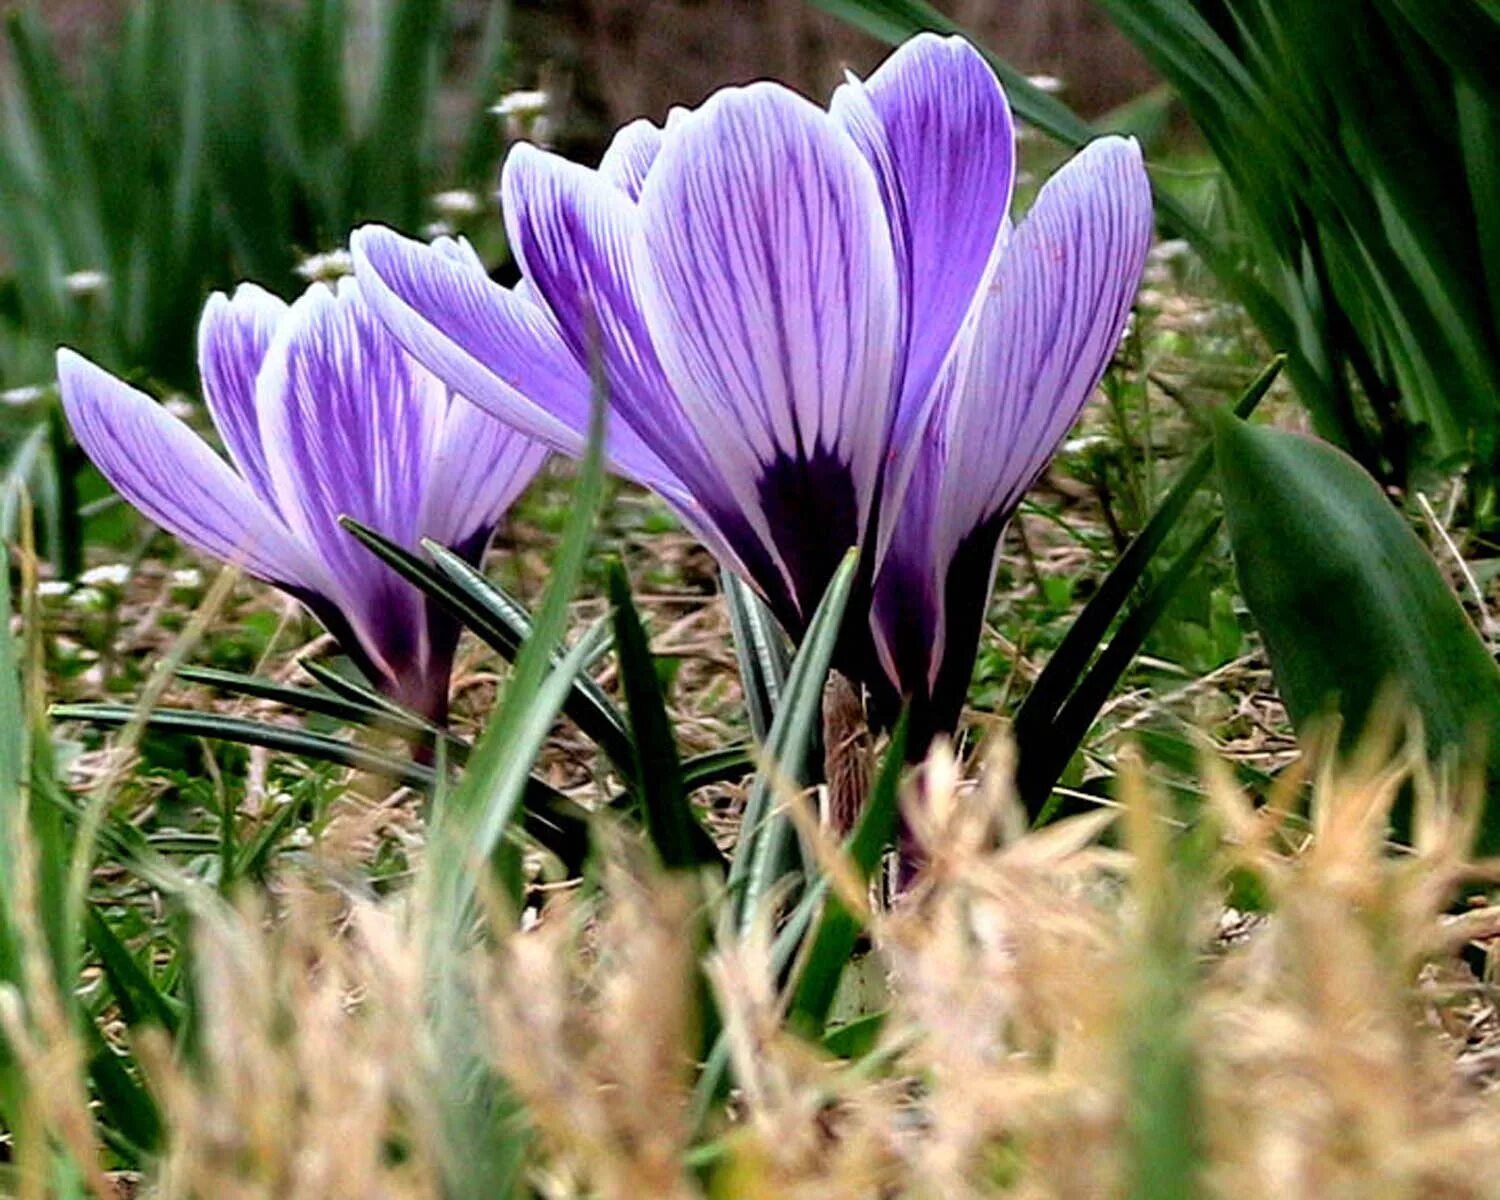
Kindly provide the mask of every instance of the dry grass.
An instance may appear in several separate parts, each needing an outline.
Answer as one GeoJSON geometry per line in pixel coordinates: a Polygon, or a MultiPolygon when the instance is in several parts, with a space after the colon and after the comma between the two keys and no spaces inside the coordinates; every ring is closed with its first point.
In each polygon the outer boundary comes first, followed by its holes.
{"type": "MultiPolygon", "coordinates": [[[[1496,909],[1451,907],[1465,882],[1493,878],[1496,865],[1466,863],[1478,798],[1386,744],[1339,771],[1326,763],[1253,808],[1215,758],[1204,766],[1209,805],[1194,831],[1182,835],[1139,768],[1125,767],[1120,847],[1098,841],[1115,814],[1101,811],[1030,834],[1009,791],[1007,759],[992,754],[976,783],[939,751],[908,804],[932,860],[927,876],[897,905],[865,914],[890,1010],[874,1052],[846,1062],[788,1030],[770,964],[769,930],[716,941],[705,962],[728,1038],[737,1086],[729,1104],[700,1135],[688,1115],[700,1023],[695,965],[715,904],[695,879],[657,877],[627,839],[613,847],[598,891],[558,895],[524,932],[498,919],[470,966],[482,984],[484,1052],[526,1106],[528,1178],[545,1197],[1080,1197],[1169,1194],[1142,1188],[1163,1160],[1182,1165],[1171,1193],[1229,1197],[1484,1196],[1500,1193],[1491,1165],[1500,1149],[1500,1098],[1489,1080],[1495,1022],[1487,985],[1457,955],[1500,931],[1496,909]],[[1384,839],[1392,808],[1402,794],[1414,798],[1413,849],[1393,854],[1384,839]],[[1225,912],[1227,880],[1259,887],[1266,911],[1247,917],[1225,912]],[[1305,819],[1289,810],[1304,790],[1310,797],[1305,819]]],[[[195,925],[200,1053],[193,1066],[156,1037],[137,1046],[168,1123],[168,1152],[140,1188],[157,1197],[437,1197],[442,1165],[433,1086],[440,1072],[423,1016],[421,955],[406,901],[353,900],[306,881],[288,884],[278,913],[204,903],[195,925]]],[[[30,1021],[38,1092],[32,1120],[74,1151],[89,1143],[76,1075],[83,1058],[36,1003],[27,1018],[11,995],[6,1024],[30,1021]]]]}

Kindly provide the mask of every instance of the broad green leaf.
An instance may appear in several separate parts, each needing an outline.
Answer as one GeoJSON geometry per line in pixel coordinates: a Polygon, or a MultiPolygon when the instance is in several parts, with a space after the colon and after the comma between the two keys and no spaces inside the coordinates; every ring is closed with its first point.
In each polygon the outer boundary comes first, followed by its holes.
{"type": "MultiPolygon", "coordinates": [[[[1299,732],[1336,709],[1343,721],[1342,744],[1352,746],[1365,734],[1377,699],[1393,686],[1421,718],[1431,754],[1446,758],[1484,738],[1492,761],[1500,743],[1500,672],[1425,547],[1370,476],[1338,449],[1300,435],[1248,424],[1225,415],[1216,424],[1216,465],[1241,591],[1265,642],[1279,691],[1299,732]]],[[[1492,813],[1481,841],[1489,851],[1500,847],[1500,820],[1492,813]]]]}

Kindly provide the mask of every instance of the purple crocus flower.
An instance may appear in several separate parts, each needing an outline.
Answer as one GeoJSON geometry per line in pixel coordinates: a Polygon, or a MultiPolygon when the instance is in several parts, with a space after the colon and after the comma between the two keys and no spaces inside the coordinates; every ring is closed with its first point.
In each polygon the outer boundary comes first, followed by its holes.
{"type": "Polygon", "coordinates": [[[1085,148],[1043,190],[1027,219],[1013,230],[1008,215],[1014,172],[1014,129],[1004,92],[980,55],[963,39],[921,35],[900,47],[868,81],[849,79],[825,110],[771,82],[720,90],[695,111],[676,110],[662,129],[642,120],[622,128],[596,171],[522,144],[508,156],[500,195],[523,282],[506,290],[451,255],[374,226],[356,232],[351,248],[371,306],[410,353],[489,412],[565,453],[578,453],[588,421],[591,369],[602,372],[613,416],[606,448],[616,469],[657,490],[723,561],[755,585],[793,636],[799,635],[846,548],[862,545],[870,625],[847,628],[839,664],[868,684],[886,712],[901,695],[912,698],[932,730],[955,725],[975,651],[1001,530],[1097,383],[1122,332],[1152,232],[1150,191],[1136,143],[1107,137],[1085,148]]]}
{"type": "Polygon", "coordinates": [[[114,487],[150,519],[188,543],[298,597],[382,691],[433,720],[443,720],[459,626],[337,525],[345,513],[411,550],[428,536],[476,562],[501,516],[538,470],[547,450],[472,406],[400,349],[370,312],[354,279],[344,279],[336,289],[317,283],[291,306],[252,284],[210,298],[199,327],[199,360],[207,406],[229,455],[228,463],[167,409],[67,348],[58,352],[58,369],[64,408],[80,444],[114,487]]]}

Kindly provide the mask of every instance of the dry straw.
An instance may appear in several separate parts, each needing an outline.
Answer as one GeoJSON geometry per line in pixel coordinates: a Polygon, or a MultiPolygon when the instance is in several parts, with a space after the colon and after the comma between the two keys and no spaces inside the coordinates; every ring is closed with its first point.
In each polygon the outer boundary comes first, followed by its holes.
{"type": "MultiPolygon", "coordinates": [[[[525,1156],[528,1183],[540,1197],[853,1197],[1464,1197],[1499,1195],[1500,1105],[1488,1081],[1494,1020],[1487,981],[1466,969],[1457,952],[1500,931],[1495,909],[1453,906],[1465,882],[1494,877],[1494,864],[1466,864],[1479,793],[1439,778],[1388,738],[1339,770],[1325,760],[1254,807],[1218,761],[1204,764],[1204,801],[1187,831],[1137,762],[1123,766],[1119,846],[1100,844],[1116,812],[1102,811],[1029,833],[1011,792],[1007,752],[991,754],[976,783],[939,747],[909,808],[932,868],[898,905],[864,905],[872,945],[861,973],[884,980],[889,1010],[873,1052],[849,1062],[789,1031],[764,924],[705,949],[717,899],[690,877],[661,878],[622,835],[609,849],[597,891],[555,896],[523,932],[491,913],[491,938],[472,958],[489,1057],[522,1102],[525,1156]],[[700,953],[730,1047],[736,1087],[706,1139],[694,1143],[688,1101],[704,1037],[700,953]],[[1385,841],[1394,805],[1411,802],[1412,848],[1398,854],[1385,841]],[[1231,888],[1261,901],[1252,915],[1225,909],[1231,888]]],[[[424,1021],[419,943],[402,901],[376,903],[289,880],[276,912],[208,907],[196,921],[200,1055],[191,1067],[157,1037],[137,1047],[168,1124],[168,1151],[139,1189],[159,1197],[437,1197],[442,1163],[433,1086],[440,1071],[424,1021]]],[[[80,1073],[84,1056],[49,1018],[41,981],[28,1011],[10,994],[2,1014],[38,1085],[31,1123],[79,1157],[93,1141],[80,1073]]]]}

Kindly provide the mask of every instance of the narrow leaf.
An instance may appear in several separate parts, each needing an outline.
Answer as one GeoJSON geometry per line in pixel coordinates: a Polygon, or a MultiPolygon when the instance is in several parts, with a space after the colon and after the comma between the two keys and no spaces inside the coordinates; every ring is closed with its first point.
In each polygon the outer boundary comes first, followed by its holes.
{"type": "Polygon", "coordinates": [[[654,658],[632,598],[623,566],[616,560],[610,563],[608,583],[614,614],[614,636],[637,762],[634,787],[647,834],[666,869],[682,869],[723,861],[716,848],[695,817],[689,804],[671,721],[661,691],[654,658]]]}
{"type": "Polygon", "coordinates": [[[778,786],[802,786],[810,747],[821,716],[822,695],[858,563],[858,552],[851,549],[835,573],[814,614],[802,644],[792,664],[782,702],[775,715],[763,753],[763,759],[742,815],[739,840],[727,880],[739,928],[748,928],[762,900],[786,872],[793,832],[788,815],[774,811],[772,800],[778,786]]]}

